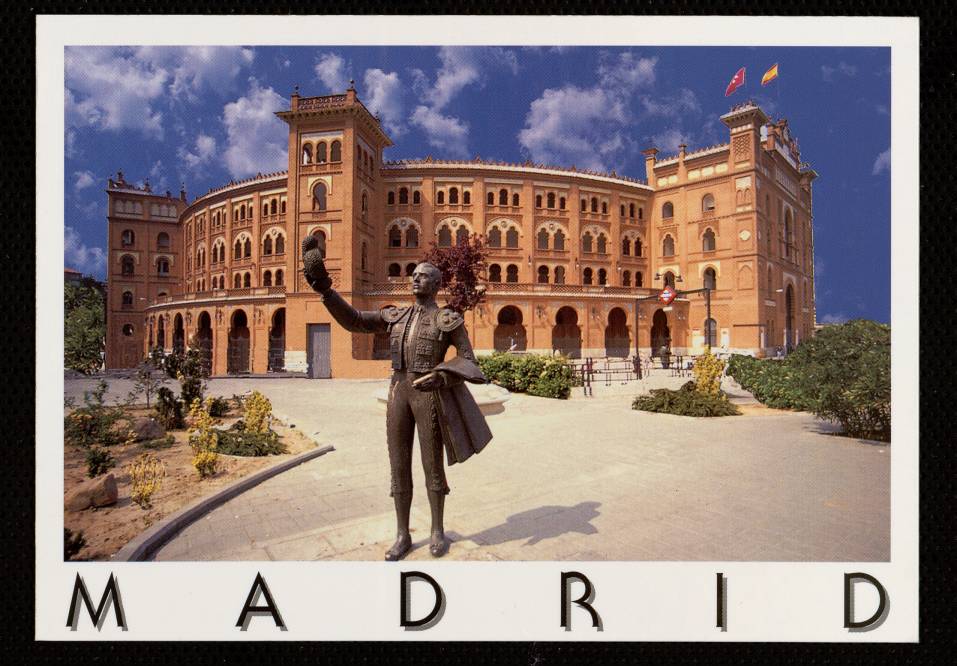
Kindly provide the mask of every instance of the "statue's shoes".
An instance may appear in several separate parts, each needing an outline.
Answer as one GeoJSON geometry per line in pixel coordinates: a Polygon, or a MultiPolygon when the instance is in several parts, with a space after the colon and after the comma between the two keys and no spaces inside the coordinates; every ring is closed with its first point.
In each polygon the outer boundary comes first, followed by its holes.
{"type": "Polygon", "coordinates": [[[443,539],[440,543],[431,543],[429,549],[432,556],[437,558],[441,557],[447,553],[449,549],[449,543],[447,539],[443,539]]]}
{"type": "Polygon", "coordinates": [[[386,552],[384,557],[385,561],[397,561],[403,558],[411,549],[411,542],[403,544],[396,544],[386,552]]]}

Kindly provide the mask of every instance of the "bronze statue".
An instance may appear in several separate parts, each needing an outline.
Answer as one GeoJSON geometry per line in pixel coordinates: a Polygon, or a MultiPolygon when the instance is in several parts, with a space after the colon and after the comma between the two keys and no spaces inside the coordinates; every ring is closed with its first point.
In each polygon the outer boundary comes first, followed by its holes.
{"type": "Polygon", "coordinates": [[[445,495],[449,493],[442,457],[443,444],[450,465],[463,461],[483,448],[492,436],[483,416],[463,382],[486,383],[486,379],[477,365],[461,313],[437,306],[435,298],[441,286],[441,272],[431,264],[419,263],[412,275],[413,306],[401,308],[391,306],[377,311],[357,311],[335,291],[323,261],[324,250],[315,236],[308,236],[302,245],[305,278],[312,288],[321,295],[324,304],[334,319],[348,331],[367,333],[389,333],[393,374],[391,378],[387,408],[387,440],[391,471],[391,490],[397,518],[397,539],[385,554],[386,561],[398,561],[411,549],[409,526],[412,491],[411,464],[414,428],[418,434],[431,514],[430,552],[435,558],[444,555],[450,547],[444,533],[443,519],[445,495]],[[442,362],[450,345],[455,347],[458,356],[447,362],[442,362]]]}

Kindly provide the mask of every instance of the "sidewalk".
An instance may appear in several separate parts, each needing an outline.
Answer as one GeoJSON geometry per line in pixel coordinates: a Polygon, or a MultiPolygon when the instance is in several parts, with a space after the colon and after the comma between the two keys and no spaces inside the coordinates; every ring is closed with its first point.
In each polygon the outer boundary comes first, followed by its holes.
{"type": "MultiPolygon", "coordinates": [[[[829,435],[833,428],[806,414],[755,410],[749,415],[716,419],[692,419],[630,410],[631,398],[639,391],[636,385],[564,402],[514,394],[503,413],[488,418],[495,438],[483,453],[447,471],[452,490],[446,504],[446,531],[453,541],[447,560],[671,560],[881,561],[889,559],[889,488],[890,450],[887,446],[829,435]]],[[[323,445],[332,443],[336,451],[278,476],[218,508],[184,530],[158,552],[157,560],[379,560],[394,538],[394,518],[389,489],[384,410],[372,396],[385,381],[211,380],[210,392],[227,396],[256,388],[271,398],[275,409],[323,445]]],[[[412,517],[414,549],[406,559],[431,559],[428,553],[429,511],[416,452],[413,473],[416,488],[412,517]]],[[[648,383],[679,386],[686,379],[653,377],[648,383]]]]}

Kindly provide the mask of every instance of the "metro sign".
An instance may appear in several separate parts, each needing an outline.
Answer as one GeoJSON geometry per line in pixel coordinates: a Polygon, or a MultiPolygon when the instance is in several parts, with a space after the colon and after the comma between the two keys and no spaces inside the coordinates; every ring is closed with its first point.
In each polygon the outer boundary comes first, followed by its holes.
{"type": "Polygon", "coordinates": [[[666,305],[670,305],[674,301],[677,296],[676,290],[669,285],[664,287],[661,291],[658,296],[659,301],[666,305]]]}

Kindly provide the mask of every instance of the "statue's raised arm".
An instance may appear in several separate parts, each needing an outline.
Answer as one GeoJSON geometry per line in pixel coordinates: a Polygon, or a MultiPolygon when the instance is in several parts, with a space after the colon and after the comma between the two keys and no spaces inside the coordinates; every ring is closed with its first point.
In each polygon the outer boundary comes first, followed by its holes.
{"type": "Polygon", "coordinates": [[[303,275],[313,290],[322,295],[324,304],[334,319],[348,331],[362,333],[376,333],[388,331],[388,325],[380,311],[359,311],[346,302],[332,287],[332,280],[324,264],[325,249],[319,238],[310,234],[302,241],[303,275]]]}

